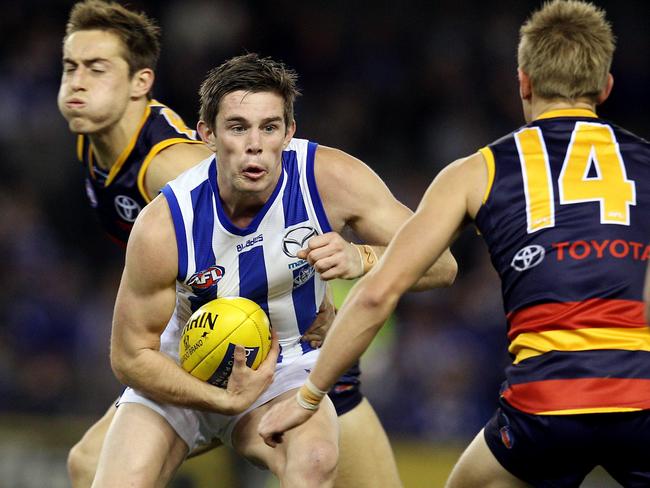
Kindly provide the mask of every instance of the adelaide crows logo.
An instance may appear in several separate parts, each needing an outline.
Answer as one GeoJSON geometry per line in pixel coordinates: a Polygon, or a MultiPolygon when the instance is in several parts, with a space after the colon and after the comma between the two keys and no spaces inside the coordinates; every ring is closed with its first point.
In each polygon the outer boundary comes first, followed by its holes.
{"type": "Polygon", "coordinates": [[[301,226],[290,230],[283,236],[282,246],[284,254],[292,258],[296,258],[298,251],[305,248],[309,239],[314,236],[318,235],[318,231],[314,228],[310,226],[301,226]]]}

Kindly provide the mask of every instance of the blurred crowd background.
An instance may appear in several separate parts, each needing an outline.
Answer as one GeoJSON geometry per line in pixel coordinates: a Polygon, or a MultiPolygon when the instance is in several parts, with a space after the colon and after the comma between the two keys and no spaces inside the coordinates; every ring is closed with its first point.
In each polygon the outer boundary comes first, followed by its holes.
{"type": "MultiPolygon", "coordinates": [[[[469,153],[523,124],[516,82],[516,50],[519,26],[540,1],[356,1],[153,0],[127,2],[157,19],[163,30],[163,48],[153,95],[176,110],[193,127],[198,109],[197,89],[206,71],[234,55],[252,51],[278,58],[297,70],[303,95],[296,104],[298,136],[343,149],[365,161],[384,179],[397,197],[414,209],[429,182],[445,164],[469,153]]],[[[0,415],[33,414],[41,418],[97,418],[122,390],[110,371],[108,352],[112,308],[123,260],[123,252],[106,238],[86,204],[80,169],[75,157],[75,141],[57,110],[56,99],[61,70],[61,42],[72,1],[50,0],[3,1],[0,29],[0,255],[0,415]]],[[[453,288],[408,295],[401,302],[392,324],[364,360],[364,388],[392,438],[440,443],[468,441],[492,414],[507,357],[504,320],[499,285],[480,237],[469,227],[452,249],[461,267],[453,288]]],[[[612,69],[615,81],[612,97],[598,112],[646,138],[650,137],[649,5],[645,0],[595,1],[606,8],[619,42],[612,69]]]]}

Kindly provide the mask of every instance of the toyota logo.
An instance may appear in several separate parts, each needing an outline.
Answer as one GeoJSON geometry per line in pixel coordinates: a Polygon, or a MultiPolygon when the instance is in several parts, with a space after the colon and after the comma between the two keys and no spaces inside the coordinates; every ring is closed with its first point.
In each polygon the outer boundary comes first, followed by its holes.
{"type": "Polygon", "coordinates": [[[519,272],[527,270],[540,264],[543,260],[545,256],[545,249],[539,245],[530,245],[519,250],[514,256],[511,263],[512,267],[519,272]]]}
{"type": "Polygon", "coordinates": [[[117,212],[120,217],[124,220],[128,222],[134,222],[136,219],[141,209],[140,205],[133,199],[131,197],[123,195],[119,195],[115,197],[114,204],[117,212]]]}
{"type": "Polygon", "coordinates": [[[318,231],[314,228],[309,226],[302,226],[289,230],[283,238],[283,251],[288,257],[296,258],[298,251],[306,247],[307,241],[312,237],[318,235],[318,231]]]}

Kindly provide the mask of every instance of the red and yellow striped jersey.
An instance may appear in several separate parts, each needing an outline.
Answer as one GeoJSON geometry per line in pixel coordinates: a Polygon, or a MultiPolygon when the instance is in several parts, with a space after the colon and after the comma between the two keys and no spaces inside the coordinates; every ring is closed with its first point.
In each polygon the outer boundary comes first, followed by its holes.
{"type": "Polygon", "coordinates": [[[650,408],[650,330],[644,320],[642,297],[645,270],[650,254],[650,143],[604,120],[587,110],[572,109],[548,112],[538,119],[481,150],[488,164],[489,182],[483,205],[477,214],[476,223],[488,246],[492,261],[501,278],[504,303],[508,321],[509,350],[513,362],[507,369],[502,395],[514,407],[532,414],[565,414],[640,410],[650,408]]]}

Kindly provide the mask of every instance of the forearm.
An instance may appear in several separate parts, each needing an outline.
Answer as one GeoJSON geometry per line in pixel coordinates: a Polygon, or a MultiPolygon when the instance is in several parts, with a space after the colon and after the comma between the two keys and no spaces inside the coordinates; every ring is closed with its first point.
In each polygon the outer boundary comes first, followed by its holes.
{"type": "MultiPolygon", "coordinates": [[[[458,268],[457,263],[451,252],[447,248],[440,257],[418,280],[410,289],[412,291],[421,291],[436,288],[447,287],[452,285],[455,279],[458,268]]],[[[376,257],[376,262],[384,254],[387,248],[386,246],[369,246],[367,245],[363,247],[370,247],[376,257]]],[[[374,265],[369,266],[367,260],[365,260],[364,274],[370,271],[374,265]]]]}
{"type": "Polygon", "coordinates": [[[167,355],[159,351],[151,349],[143,349],[134,354],[115,353],[111,355],[112,366],[117,378],[123,383],[145,394],[157,402],[174,404],[179,406],[231,415],[239,413],[241,406],[236,405],[225,389],[218,388],[208,383],[195,378],[185,371],[167,355]]]}
{"type": "Polygon", "coordinates": [[[338,314],[321,350],[318,361],[310,376],[311,381],[319,388],[323,390],[329,390],[345,371],[354,364],[367,348],[397,304],[399,295],[391,292],[383,293],[377,289],[373,290],[373,277],[369,276],[360,281],[352,290],[348,298],[338,314]]]}

